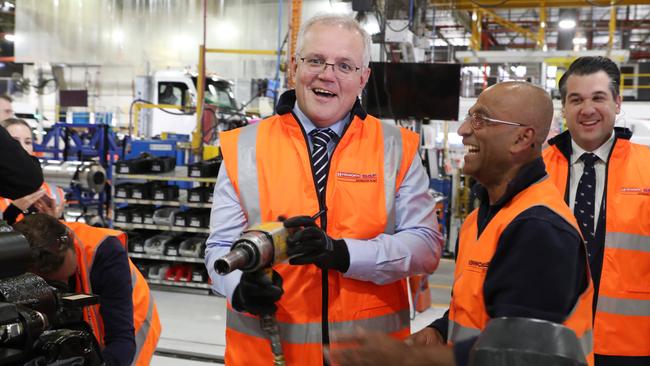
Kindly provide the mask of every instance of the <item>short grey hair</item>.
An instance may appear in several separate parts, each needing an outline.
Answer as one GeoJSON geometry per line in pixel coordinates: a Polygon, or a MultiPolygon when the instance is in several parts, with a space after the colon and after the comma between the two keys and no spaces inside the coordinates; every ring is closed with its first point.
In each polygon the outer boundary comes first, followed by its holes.
{"type": "MultiPolygon", "coordinates": [[[[350,15],[325,13],[321,13],[314,16],[304,23],[301,28],[298,35],[296,51],[297,53],[301,52],[304,45],[304,41],[306,33],[312,26],[317,24],[332,25],[337,25],[349,30],[358,32],[362,38],[364,46],[362,63],[364,67],[368,67],[370,60],[371,37],[359,23],[350,15]]],[[[298,53],[294,56],[298,57],[298,53]]]]}

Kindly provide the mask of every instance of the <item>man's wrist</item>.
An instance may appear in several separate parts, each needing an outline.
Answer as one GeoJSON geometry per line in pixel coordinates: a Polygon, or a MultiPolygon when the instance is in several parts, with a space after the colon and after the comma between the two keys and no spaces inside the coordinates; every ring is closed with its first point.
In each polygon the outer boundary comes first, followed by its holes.
{"type": "Polygon", "coordinates": [[[333,248],[335,265],[335,269],[342,273],[344,273],[348,271],[350,264],[350,256],[348,248],[346,242],[342,239],[333,240],[333,248]]]}

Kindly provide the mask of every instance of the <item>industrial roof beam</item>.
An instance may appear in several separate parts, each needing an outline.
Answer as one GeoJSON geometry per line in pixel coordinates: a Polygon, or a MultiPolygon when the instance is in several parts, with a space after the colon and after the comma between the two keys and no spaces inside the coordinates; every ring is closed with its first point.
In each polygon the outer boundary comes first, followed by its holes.
{"type": "Polygon", "coordinates": [[[481,13],[482,17],[488,17],[492,19],[496,23],[506,28],[521,34],[526,37],[537,43],[539,40],[538,34],[536,34],[527,29],[522,27],[517,24],[506,19],[501,17],[492,11],[488,9],[482,8],[477,8],[479,14],[481,13]]]}
{"type": "MultiPolygon", "coordinates": [[[[537,8],[541,5],[539,0],[429,0],[429,4],[442,8],[450,8],[460,10],[472,10],[477,6],[484,8],[537,8]]],[[[611,6],[611,0],[546,0],[546,7],[567,7],[574,8],[576,7],[611,6]]],[[[615,0],[615,6],[635,5],[647,4],[647,0],[615,0]]]]}
{"type": "Polygon", "coordinates": [[[472,14],[472,30],[470,42],[470,48],[475,51],[481,50],[481,46],[482,20],[482,13],[479,8],[475,7],[475,8],[472,14]]]}
{"type": "Polygon", "coordinates": [[[610,51],[613,49],[615,33],[616,29],[616,24],[617,12],[614,0],[612,0],[611,3],[610,10],[609,29],[608,50],[610,51]]]}
{"type": "Polygon", "coordinates": [[[546,0],[542,0],[540,3],[539,16],[539,27],[537,35],[537,46],[539,49],[546,50],[547,48],[545,34],[547,23],[547,17],[546,0]]]}

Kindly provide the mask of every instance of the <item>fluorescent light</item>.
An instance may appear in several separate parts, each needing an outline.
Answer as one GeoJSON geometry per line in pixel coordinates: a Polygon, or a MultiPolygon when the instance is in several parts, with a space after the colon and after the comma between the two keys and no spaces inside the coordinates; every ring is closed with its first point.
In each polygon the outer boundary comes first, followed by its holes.
{"type": "Polygon", "coordinates": [[[125,35],[122,29],[118,28],[114,28],[112,32],[112,38],[114,42],[119,44],[123,43],[125,39],[125,35]]]}
{"type": "Polygon", "coordinates": [[[586,45],[587,43],[587,39],[584,37],[577,37],[573,38],[573,44],[576,45],[586,45]]]}
{"type": "Polygon", "coordinates": [[[561,19],[558,24],[561,29],[572,29],[576,27],[576,21],[573,19],[561,19]]]}
{"type": "Polygon", "coordinates": [[[5,40],[7,40],[9,42],[14,42],[15,40],[15,35],[13,34],[5,34],[4,36],[5,40]]]}
{"type": "Polygon", "coordinates": [[[377,19],[374,17],[367,17],[363,25],[364,28],[369,35],[373,35],[379,33],[380,33],[380,28],[377,19]]]}

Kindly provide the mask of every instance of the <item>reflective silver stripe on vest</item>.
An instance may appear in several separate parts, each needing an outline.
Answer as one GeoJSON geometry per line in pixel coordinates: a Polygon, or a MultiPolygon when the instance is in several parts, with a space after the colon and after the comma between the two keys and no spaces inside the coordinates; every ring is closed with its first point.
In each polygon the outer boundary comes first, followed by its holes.
{"type": "Polygon", "coordinates": [[[384,182],[385,198],[387,219],[384,233],[393,235],[395,227],[395,193],[397,176],[400,168],[403,151],[402,140],[400,129],[393,124],[382,122],[383,137],[384,143],[384,182]]]}
{"type": "MultiPolygon", "coordinates": [[[[90,263],[87,263],[86,270],[87,268],[86,275],[86,282],[88,286],[89,291],[92,295],[92,286],[90,278],[93,265],[97,250],[100,245],[96,245],[93,249],[93,251],[90,263]]],[[[82,246],[82,253],[85,253],[85,250],[83,248],[83,244],[81,244],[82,246]]],[[[100,242],[100,243],[107,238],[105,236],[100,242]]],[[[80,242],[78,238],[76,239],[80,242]]]]}
{"type": "Polygon", "coordinates": [[[237,143],[237,162],[238,180],[240,195],[240,200],[247,216],[249,226],[256,224],[261,223],[261,215],[259,205],[260,200],[259,197],[258,180],[256,156],[257,133],[259,128],[259,124],[254,124],[242,128],[237,143]]]}
{"type": "Polygon", "coordinates": [[[151,325],[151,321],[153,316],[154,302],[150,293],[148,298],[149,302],[147,313],[145,318],[142,323],[140,328],[135,334],[136,352],[133,361],[131,365],[135,365],[140,357],[140,354],[147,339],[151,325]]]}
{"type": "Polygon", "coordinates": [[[610,232],[606,234],[605,243],[605,248],[618,249],[623,249],[643,252],[650,253],[650,236],[646,236],[642,235],[625,233],[619,232],[610,232]]]}
{"type": "Polygon", "coordinates": [[[647,317],[650,316],[650,300],[639,300],[631,299],[615,298],[599,295],[597,302],[597,312],[602,312],[615,314],[629,316],[643,316],[647,317]]]}
{"type": "MultiPolygon", "coordinates": [[[[280,337],[283,342],[295,344],[303,344],[316,343],[320,344],[322,340],[321,331],[321,323],[313,323],[291,324],[282,322],[278,322],[280,330],[280,337]]],[[[227,328],[234,330],[252,337],[263,338],[269,338],[266,334],[260,327],[260,322],[259,318],[255,318],[245,314],[237,312],[229,308],[227,310],[227,328]]]]}
{"type": "MultiPolygon", "coordinates": [[[[131,268],[131,276],[132,286],[132,290],[135,289],[135,285],[137,281],[137,277],[136,273],[135,273],[133,268],[131,268]]],[[[137,270],[137,269],[138,268],[134,269],[137,270]]]]}
{"type": "MultiPolygon", "coordinates": [[[[92,257],[90,263],[86,263],[86,283],[88,287],[89,294],[93,294],[91,280],[90,282],[90,277],[97,249],[101,245],[96,245],[93,249],[92,257]]],[[[103,320],[99,311],[99,305],[96,305],[87,307],[89,316],[94,318],[96,323],[102,328],[101,330],[103,331],[103,320]]],[[[81,250],[84,255],[83,259],[85,262],[85,251],[82,244],[80,239],[77,236],[76,240],[81,246],[81,250]]],[[[105,348],[104,339],[97,340],[98,341],[102,350],[105,348]]],[[[108,236],[105,236],[100,242],[100,243],[104,241],[108,236]]],[[[74,235],[74,230],[70,229],[73,233],[74,235]]]]}
{"type": "MultiPolygon", "coordinates": [[[[404,310],[397,313],[390,314],[367,319],[329,323],[329,329],[335,331],[350,331],[358,327],[372,331],[380,331],[386,333],[392,333],[407,329],[410,323],[408,310],[404,310]]],[[[278,322],[280,330],[280,337],[283,342],[294,344],[320,344],[322,340],[321,330],[323,325],[319,322],[315,322],[295,324],[282,322],[278,322]]],[[[237,312],[229,308],[227,311],[227,327],[233,330],[253,337],[262,338],[267,338],[267,335],[261,330],[259,319],[242,313],[237,312]]]]}
{"type": "Polygon", "coordinates": [[[365,330],[375,332],[392,333],[407,329],[410,325],[410,318],[408,308],[399,312],[370,318],[330,323],[328,329],[338,332],[348,332],[358,327],[365,330]]]}
{"type": "Polygon", "coordinates": [[[583,336],[578,338],[579,343],[585,355],[586,356],[593,352],[593,333],[591,329],[588,329],[583,335],[583,336]]]}
{"type": "Polygon", "coordinates": [[[454,342],[454,343],[469,339],[473,337],[477,337],[480,333],[480,330],[476,328],[465,327],[455,322],[450,319],[448,322],[448,341],[454,342]]]}
{"type": "Polygon", "coordinates": [[[49,187],[54,199],[56,204],[61,204],[59,203],[63,202],[63,198],[60,193],[58,187],[55,185],[50,185],[49,187]]]}

